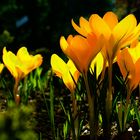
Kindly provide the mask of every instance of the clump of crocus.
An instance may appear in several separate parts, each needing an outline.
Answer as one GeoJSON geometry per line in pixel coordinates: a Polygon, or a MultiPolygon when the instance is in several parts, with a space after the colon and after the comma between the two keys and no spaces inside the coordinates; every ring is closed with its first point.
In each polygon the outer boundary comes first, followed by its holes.
{"type": "Polygon", "coordinates": [[[127,115],[128,114],[130,101],[131,95],[134,89],[139,85],[140,81],[140,42],[139,42],[135,41],[137,42],[132,42],[132,46],[131,44],[129,49],[128,47],[120,51],[119,52],[117,56],[117,62],[123,77],[126,81],[126,85],[127,93],[125,106],[124,111],[124,116],[123,127],[122,127],[125,131],[126,127],[127,115]]]}
{"type": "Polygon", "coordinates": [[[89,20],[87,20],[82,17],[80,18],[79,23],[80,21],[80,26],[76,25],[72,19],[72,24],[75,30],[82,35],[86,37],[89,36],[87,35],[93,33],[97,36],[100,36],[102,33],[104,36],[106,41],[104,42],[105,44],[105,48],[102,50],[105,58],[109,61],[110,59],[113,61],[119,49],[127,45],[131,44],[131,42],[137,38],[139,34],[140,30],[140,24],[137,25],[137,21],[134,15],[132,14],[130,14],[123,19],[119,22],[118,20],[118,16],[115,13],[111,12],[106,12],[102,19],[98,14],[92,14],[89,18],[89,20]]]}
{"type": "Polygon", "coordinates": [[[20,98],[18,91],[18,85],[21,79],[22,79],[27,75],[33,70],[40,66],[42,64],[43,58],[40,54],[38,54],[34,56],[29,54],[26,47],[21,47],[18,51],[16,55],[10,51],[7,51],[6,48],[5,46],[3,49],[3,57],[2,55],[3,61],[5,65],[12,75],[14,77],[15,81],[13,93],[14,93],[14,98],[17,104],[19,104],[20,98]]]}
{"type": "Polygon", "coordinates": [[[129,88],[131,92],[137,87],[140,81],[140,43],[139,43],[134,47],[126,48],[120,51],[117,56],[117,62],[119,66],[119,67],[124,79],[127,78],[127,88],[129,88]]]}
{"type": "MultiPolygon", "coordinates": [[[[107,136],[110,132],[111,126],[111,121],[110,123],[111,118],[112,108],[112,65],[120,49],[121,49],[132,43],[132,41],[136,40],[137,39],[140,32],[140,24],[137,25],[137,21],[134,15],[130,14],[124,18],[120,21],[118,20],[118,16],[114,13],[110,11],[103,16],[103,18],[101,17],[97,14],[92,14],[89,18],[89,20],[84,19],[86,18],[80,17],[79,23],[79,27],[72,19],[72,24],[74,28],[78,33],[82,35],[82,36],[78,35],[74,37],[70,35],[66,40],[63,36],[60,40],[60,45],[64,53],[70,58],[71,58],[74,63],[79,71],[83,74],[84,79],[87,81],[87,76],[84,75],[86,75],[92,60],[94,59],[97,54],[101,51],[103,55],[104,59],[104,70],[107,62],[108,64],[108,86],[106,98],[106,108],[105,106],[106,113],[107,123],[106,127],[104,131],[107,136]]],[[[90,112],[93,112],[92,107],[91,109],[92,111],[90,112]]],[[[88,98],[89,98],[90,101],[90,95],[88,98]]],[[[89,107],[90,107],[90,103],[89,102],[89,107]]],[[[88,87],[87,90],[89,91],[88,87]]]]}
{"type": "Polygon", "coordinates": [[[97,136],[96,130],[95,129],[95,125],[94,120],[95,122],[94,111],[94,100],[89,87],[88,80],[88,71],[90,67],[91,63],[96,56],[101,50],[104,45],[104,39],[103,35],[97,36],[93,33],[89,34],[85,37],[84,37],[80,35],[74,35],[76,36],[69,35],[67,39],[64,39],[66,38],[62,36],[60,39],[60,45],[62,50],[74,63],[76,67],[82,75],[84,79],[87,93],[89,108],[89,113],[90,119],[89,124],[90,122],[91,135],[92,139],[95,135],[97,136]]]}

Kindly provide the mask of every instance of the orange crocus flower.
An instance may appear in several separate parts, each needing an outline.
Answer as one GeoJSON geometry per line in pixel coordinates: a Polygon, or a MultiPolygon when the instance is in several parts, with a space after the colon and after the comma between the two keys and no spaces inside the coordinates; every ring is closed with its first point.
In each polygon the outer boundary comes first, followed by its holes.
{"type": "Polygon", "coordinates": [[[134,40],[137,38],[140,32],[140,24],[137,25],[137,21],[134,15],[130,14],[123,19],[119,22],[116,14],[112,12],[107,12],[102,19],[99,15],[95,14],[92,14],[89,19],[89,20],[84,19],[84,21],[82,17],[80,19],[80,26],[77,26],[72,20],[72,24],[74,28],[76,31],[84,36],[86,36],[91,33],[95,33],[98,38],[102,33],[105,38],[105,46],[102,51],[105,58],[106,59],[109,61],[114,59],[119,49],[128,45],[134,40]]]}
{"type": "Polygon", "coordinates": [[[68,88],[73,94],[76,87],[76,84],[78,80],[80,74],[78,70],[76,68],[73,62],[69,59],[67,63],[64,62],[58,55],[54,54],[51,57],[51,64],[53,72],[60,78],[62,78],[63,81],[67,88],[68,88]]]}
{"type": "Polygon", "coordinates": [[[124,78],[126,78],[127,74],[128,75],[127,80],[128,78],[128,84],[131,91],[135,89],[138,85],[140,81],[140,43],[138,43],[138,45],[136,47],[132,48],[126,48],[120,51],[117,56],[117,62],[119,66],[121,72],[124,78]]]}
{"type": "Polygon", "coordinates": [[[73,61],[78,70],[82,73],[86,73],[88,70],[91,62],[95,56],[99,53],[103,46],[103,39],[104,39],[102,35],[98,38],[94,34],[90,34],[86,37],[88,38],[85,38],[79,35],[74,35],[76,36],[69,35],[67,39],[67,41],[63,35],[60,39],[60,44],[61,48],[66,55],[73,61]]]}

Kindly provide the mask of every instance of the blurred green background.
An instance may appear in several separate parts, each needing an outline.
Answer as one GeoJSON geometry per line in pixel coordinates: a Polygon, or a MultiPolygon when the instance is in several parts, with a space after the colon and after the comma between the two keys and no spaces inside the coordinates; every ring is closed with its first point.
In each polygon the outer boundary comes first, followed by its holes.
{"type": "Polygon", "coordinates": [[[71,24],[71,20],[72,18],[78,23],[79,16],[88,17],[93,13],[96,13],[103,17],[104,13],[110,10],[115,12],[121,19],[129,13],[134,13],[139,21],[139,10],[140,0],[1,0],[0,3],[0,54],[3,46],[7,46],[7,48],[13,51],[17,51],[17,49],[23,45],[27,47],[29,51],[35,51],[43,53],[49,60],[51,53],[57,53],[61,52],[59,45],[59,40],[62,35],[66,36],[70,34],[76,33],[73,28],[71,24]]]}

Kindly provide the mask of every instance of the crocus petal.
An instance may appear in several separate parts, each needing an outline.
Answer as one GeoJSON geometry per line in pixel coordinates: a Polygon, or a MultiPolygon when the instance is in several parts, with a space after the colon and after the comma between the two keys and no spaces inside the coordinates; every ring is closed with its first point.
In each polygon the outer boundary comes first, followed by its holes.
{"type": "Polygon", "coordinates": [[[33,70],[34,69],[38,67],[42,64],[43,59],[41,55],[39,54],[38,54],[34,56],[29,54],[29,52],[28,52],[26,47],[22,47],[18,50],[17,55],[17,56],[22,63],[24,63],[26,68],[28,72],[25,74],[27,74],[33,70]]]}
{"type": "Polygon", "coordinates": [[[25,63],[27,68],[32,69],[32,68],[34,64],[33,60],[33,56],[29,55],[29,54],[26,47],[22,47],[18,50],[17,55],[17,56],[22,63],[25,63]]]}
{"type": "MultiPolygon", "coordinates": [[[[60,39],[60,45],[61,49],[65,52],[67,49],[69,45],[67,41],[63,35],[60,39]]],[[[70,42],[69,41],[69,43],[70,43],[70,42]]]]}
{"type": "Polygon", "coordinates": [[[91,33],[91,29],[89,23],[85,18],[81,17],[80,20],[80,27],[86,31],[88,33],[86,34],[91,33]]]}
{"type": "MultiPolygon", "coordinates": [[[[67,41],[63,35],[60,39],[60,46],[62,50],[67,56],[73,60],[74,59],[75,60],[78,62],[78,60],[76,56],[74,54],[71,49],[69,49],[70,47],[69,46],[73,38],[72,34],[71,36],[70,34],[67,39],[67,41]],[[70,54],[72,54],[73,53],[73,57],[72,55],[73,59],[71,58],[70,54]]],[[[80,67],[76,64],[75,64],[78,69],[80,69],[77,67],[80,67]]]]}
{"type": "Polygon", "coordinates": [[[53,70],[57,77],[58,75],[59,79],[60,77],[61,79],[64,74],[65,76],[68,70],[68,66],[67,68],[66,64],[58,55],[54,54],[51,56],[51,65],[53,70]]]}
{"type": "Polygon", "coordinates": [[[2,62],[0,65],[0,73],[2,73],[2,71],[4,68],[4,64],[2,62]]]}
{"type": "Polygon", "coordinates": [[[75,23],[72,19],[72,25],[75,30],[80,34],[84,36],[85,36],[89,35],[87,34],[91,32],[91,27],[90,29],[89,23],[85,18],[81,17],[80,16],[79,22],[80,26],[79,26],[76,24],[75,23]]]}
{"type": "MultiPolygon", "coordinates": [[[[79,65],[80,63],[76,55],[75,54],[76,51],[73,52],[73,51],[69,45],[70,45],[73,38],[72,38],[70,42],[66,42],[68,41],[65,39],[66,38],[62,36],[60,39],[60,46],[63,52],[71,59],[72,59],[76,66],[79,71],[80,69],[79,65]],[[68,43],[69,43],[69,44],[68,45],[68,43]],[[76,62],[76,63],[75,64],[75,62],[76,62]]],[[[70,34],[68,37],[69,38],[70,34]]],[[[70,39],[68,39],[68,40],[69,40],[70,39]]]]}
{"type": "Polygon", "coordinates": [[[38,54],[34,56],[33,55],[34,63],[33,69],[35,69],[41,65],[43,61],[43,58],[41,54],[38,54]]]}
{"type": "Polygon", "coordinates": [[[131,14],[129,15],[123,19],[117,24],[113,30],[113,32],[112,32],[115,39],[114,45],[115,44],[126,39],[133,31],[135,28],[137,24],[136,17],[135,19],[134,15],[131,14]]]}
{"type": "Polygon", "coordinates": [[[118,23],[118,17],[116,16],[117,15],[112,12],[107,12],[103,17],[103,19],[107,24],[112,31],[114,28],[118,23]]]}
{"type": "Polygon", "coordinates": [[[127,48],[124,49],[118,53],[117,58],[117,62],[119,66],[121,72],[124,78],[126,78],[127,74],[129,79],[130,77],[130,79],[135,75],[135,71],[134,66],[135,68],[131,55],[129,53],[127,48]]]}
{"type": "Polygon", "coordinates": [[[138,85],[140,81],[140,43],[138,42],[136,46],[132,48],[128,48],[128,51],[132,58],[133,62],[135,66],[134,69],[135,67],[135,75],[133,75],[133,78],[132,76],[130,87],[131,85],[131,89],[135,89],[138,85]]]}
{"type": "Polygon", "coordinates": [[[139,52],[140,48],[139,43],[136,47],[132,48],[126,48],[121,51],[119,52],[121,53],[118,53],[117,61],[123,76],[125,79],[125,75],[128,74],[128,84],[131,91],[135,89],[138,85],[140,81],[140,56],[139,52]],[[127,73],[125,72],[126,70],[127,72],[127,73]]]}
{"type": "Polygon", "coordinates": [[[137,39],[138,39],[138,37],[140,33],[140,22],[136,27],[132,32],[132,33],[125,37],[123,38],[125,39],[121,40],[119,44],[120,48],[124,47],[128,45],[132,45],[130,44],[137,39]]]}
{"type": "Polygon", "coordinates": [[[67,56],[71,56],[70,57],[75,63],[75,64],[79,65],[78,68],[79,68],[81,72],[85,70],[86,72],[88,67],[88,66],[90,62],[91,53],[92,51],[90,50],[94,47],[92,46],[88,43],[86,39],[81,36],[77,35],[78,36],[75,36],[71,42],[69,49],[71,50],[71,53],[67,56]]]}
{"type": "Polygon", "coordinates": [[[135,77],[133,77],[131,85],[131,89],[133,90],[137,87],[140,82],[140,58],[136,61],[135,66],[135,77]]]}
{"type": "Polygon", "coordinates": [[[58,76],[60,79],[61,77],[63,81],[67,88],[72,92],[74,92],[75,86],[76,88],[75,82],[77,82],[79,77],[78,72],[73,63],[71,62],[73,61],[68,61],[68,64],[65,63],[58,55],[54,54],[51,57],[51,65],[53,70],[57,77],[58,76]],[[73,79],[74,77],[74,81],[73,79]]]}
{"type": "Polygon", "coordinates": [[[31,57],[33,56],[29,55],[29,54],[26,47],[22,47],[18,50],[17,55],[17,57],[21,60],[19,61],[26,62],[32,59],[31,57]]]}
{"type": "Polygon", "coordinates": [[[103,66],[104,60],[101,52],[100,51],[92,61],[90,67],[90,71],[93,75],[94,69],[95,65],[96,67],[96,77],[98,80],[98,77],[101,73],[103,69],[103,66]]]}
{"type": "Polygon", "coordinates": [[[3,53],[3,61],[5,65],[8,69],[15,79],[16,79],[20,76],[19,75],[21,76],[24,75],[25,69],[15,55],[16,54],[14,54],[10,51],[7,52],[6,48],[4,46],[3,53]],[[24,72],[22,72],[23,69],[24,72]]]}
{"type": "Polygon", "coordinates": [[[130,48],[128,50],[131,56],[132,56],[133,61],[134,65],[136,62],[140,57],[140,42],[138,43],[137,43],[136,47],[130,48]]]}
{"type": "Polygon", "coordinates": [[[108,25],[99,15],[95,14],[94,14],[92,15],[91,15],[89,19],[89,23],[91,27],[93,33],[95,33],[98,38],[101,34],[103,34],[106,39],[110,39],[109,38],[111,34],[111,30],[108,25]]]}
{"type": "Polygon", "coordinates": [[[136,39],[132,42],[131,41],[130,48],[133,48],[137,46],[139,42],[138,38],[136,39]]]}
{"type": "Polygon", "coordinates": [[[75,83],[76,82],[77,83],[80,73],[75,66],[72,60],[69,59],[69,61],[67,63],[68,68],[72,77],[73,77],[75,83]]]}

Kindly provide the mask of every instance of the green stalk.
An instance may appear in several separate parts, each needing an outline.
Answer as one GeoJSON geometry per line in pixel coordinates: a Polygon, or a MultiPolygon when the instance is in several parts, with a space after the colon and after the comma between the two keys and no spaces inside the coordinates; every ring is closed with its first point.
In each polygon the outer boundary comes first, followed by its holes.
{"type": "Polygon", "coordinates": [[[107,121],[106,119],[107,123],[106,121],[107,124],[105,128],[104,132],[106,139],[108,139],[109,140],[111,136],[111,121],[112,107],[112,64],[113,64],[112,60],[110,60],[108,70],[108,87],[106,101],[106,113],[107,121]]]}
{"type": "Polygon", "coordinates": [[[88,80],[87,73],[83,73],[83,76],[86,88],[88,100],[89,110],[89,118],[90,132],[90,140],[97,140],[97,129],[95,119],[94,113],[95,115],[94,104],[94,96],[91,96],[91,94],[88,80]]]}
{"type": "Polygon", "coordinates": [[[28,80],[27,82],[28,78],[27,80],[27,75],[24,79],[23,86],[23,92],[25,99],[24,98],[25,104],[28,104],[28,99],[29,93],[28,92],[30,91],[27,91],[27,87],[28,89],[27,84],[28,80]]]}
{"type": "Polygon", "coordinates": [[[119,130],[120,128],[119,132],[122,132],[123,130],[123,125],[122,127],[123,123],[123,119],[122,121],[123,117],[123,105],[122,100],[118,106],[118,115],[119,127],[120,127],[119,130]]]}
{"type": "Polygon", "coordinates": [[[18,87],[20,79],[19,81],[19,79],[15,79],[15,82],[13,90],[14,98],[16,104],[19,105],[20,101],[20,96],[18,92],[18,87]]]}
{"type": "Polygon", "coordinates": [[[76,98],[73,91],[72,93],[71,91],[72,103],[73,113],[72,118],[73,116],[74,126],[73,135],[75,138],[73,139],[78,140],[79,135],[78,131],[79,133],[79,125],[77,113],[77,102],[76,98]]]}
{"type": "Polygon", "coordinates": [[[126,127],[126,123],[128,114],[129,105],[130,101],[131,91],[129,87],[127,89],[127,93],[126,102],[124,110],[124,122],[123,129],[125,132],[126,127]]]}
{"type": "Polygon", "coordinates": [[[50,116],[51,126],[52,132],[53,140],[55,140],[56,136],[55,129],[54,114],[54,88],[52,84],[52,79],[51,77],[50,88],[50,116]]]}

